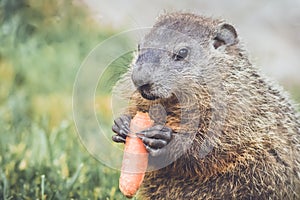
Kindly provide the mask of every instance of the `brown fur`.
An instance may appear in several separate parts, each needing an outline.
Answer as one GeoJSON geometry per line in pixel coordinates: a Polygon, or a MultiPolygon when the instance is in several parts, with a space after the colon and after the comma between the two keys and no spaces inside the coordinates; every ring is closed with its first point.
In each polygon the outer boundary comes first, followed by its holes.
{"type": "MultiPolygon", "coordinates": [[[[153,101],[144,99],[138,92],[133,92],[128,110],[132,117],[138,111],[149,111],[151,105],[163,105],[166,113],[166,119],[160,119],[160,110],[152,111],[151,117],[155,119],[157,123],[163,123],[174,130],[175,135],[170,153],[175,155],[181,149],[177,160],[164,168],[147,173],[139,194],[141,199],[300,199],[300,125],[297,112],[287,96],[273,83],[264,78],[250,62],[245,52],[240,44],[229,46],[221,53],[210,53],[215,50],[208,50],[209,38],[217,31],[216,27],[224,21],[189,14],[174,13],[161,16],[149,34],[145,36],[143,43],[152,43],[148,40],[155,34],[155,30],[162,26],[187,34],[196,40],[200,39],[205,56],[206,60],[197,61],[207,68],[205,76],[207,84],[200,84],[198,71],[187,72],[178,80],[176,86],[180,85],[179,95],[153,101]],[[205,155],[205,144],[212,144],[214,148],[205,155]],[[187,121],[182,118],[182,113],[184,109],[189,113],[187,121]],[[180,135],[187,134],[186,141],[180,135]],[[189,32],[184,28],[191,26],[189,32]]],[[[122,79],[128,84],[132,84],[130,80],[132,69],[122,79]]]]}

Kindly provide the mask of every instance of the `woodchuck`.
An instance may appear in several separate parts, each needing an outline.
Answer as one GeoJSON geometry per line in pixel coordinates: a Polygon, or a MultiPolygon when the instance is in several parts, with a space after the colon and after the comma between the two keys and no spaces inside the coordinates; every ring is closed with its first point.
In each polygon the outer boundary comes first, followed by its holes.
{"type": "Polygon", "coordinates": [[[112,136],[114,142],[124,142],[129,129],[130,119],[139,111],[149,112],[151,117],[156,122],[153,127],[138,134],[149,153],[149,172],[146,173],[144,181],[138,195],[142,199],[300,199],[300,121],[295,107],[286,94],[277,86],[262,75],[251,63],[234,27],[222,20],[186,13],[176,12],[161,15],[151,30],[139,43],[137,53],[128,72],[124,76],[120,82],[125,92],[130,95],[130,102],[126,113],[120,117],[116,119],[112,129],[116,134],[112,136]]]}

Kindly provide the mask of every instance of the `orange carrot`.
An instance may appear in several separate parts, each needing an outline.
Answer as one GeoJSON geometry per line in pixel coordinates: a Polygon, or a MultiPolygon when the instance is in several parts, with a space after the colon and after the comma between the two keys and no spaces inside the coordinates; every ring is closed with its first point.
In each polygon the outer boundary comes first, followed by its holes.
{"type": "Polygon", "coordinates": [[[131,121],[130,126],[130,133],[126,139],[124,152],[122,164],[121,173],[119,181],[119,187],[121,191],[125,196],[130,198],[133,197],[139,188],[144,178],[148,163],[148,154],[143,143],[141,139],[134,134],[152,126],[153,126],[153,122],[147,113],[138,112],[135,116],[131,121]]]}

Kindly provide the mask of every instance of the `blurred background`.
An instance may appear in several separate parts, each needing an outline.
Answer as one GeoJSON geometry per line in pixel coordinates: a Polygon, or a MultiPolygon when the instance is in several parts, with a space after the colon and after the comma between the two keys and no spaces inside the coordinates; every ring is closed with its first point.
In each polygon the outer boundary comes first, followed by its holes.
{"type": "MultiPolygon", "coordinates": [[[[165,11],[189,11],[210,16],[223,18],[235,25],[241,38],[251,55],[251,60],[269,77],[282,85],[291,95],[295,102],[300,102],[300,47],[300,1],[294,0],[281,1],[277,0],[246,1],[228,0],[224,1],[210,0],[201,1],[197,0],[176,1],[156,0],[149,1],[143,0],[119,1],[107,0],[0,0],[0,187],[0,199],[122,199],[118,186],[119,171],[106,167],[91,156],[80,142],[77,136],[72,114],[72,92],[76,74],[83,60],[96,45],[115,34],[128,29],[148,27],[154,23],[156,17],[165,11]]],[[[107,119],[103,125],[109,131],[111,124],[110,85],[109,89],[99,88],[95,100],[97,108],[102,110],[100,118],[107,119]]],[[[113,77],[112,84],[117,80],[115,74],[119,75],[125,71],[130,61],[130,55],[118,63],[112,63],[116,70],[107,71],[103,80],[109,80],[113,77]]],[[[121,41],[112,48],[129,45],[127,41],[121,41]]]]}
{"type": "Polygon", "coordinates": [[[145,1],[133,0],[129,2],[125,1],[116,1],[104,0],[100,1],[94,0],[83,0],[89,7],[94,18],[102,25],[108,25],[113,28],[124,30],[130,28],[151,27],[157,16],[165,11],[186,11],[224,19],[233,24],[238,30],[239,36],[252,56],[252,60],[265,74],[289,87],[292,84],[299,84],[300,64],[299,60],[300,50],[300,11],[300,1],[294,0],[290,0],[282,1],[278,0],[272,1],[268,0],[254,1],[248,1],[228,0],[224,1],[214,0],[208,0],[166,1],[154,0],[149,3],[145,3],[145,1]]]}

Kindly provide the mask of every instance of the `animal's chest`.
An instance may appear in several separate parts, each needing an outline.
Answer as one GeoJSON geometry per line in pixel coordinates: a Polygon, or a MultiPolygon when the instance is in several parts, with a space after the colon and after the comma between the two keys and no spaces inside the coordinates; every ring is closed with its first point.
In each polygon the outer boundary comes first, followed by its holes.
{"type": "Polygon", "coordinates": [[[175,131],[179,128],[182,121],[181,120],[181,112],[180,107],[175,104],[170,104],[162,103],[158,104],[150,105],[148,111],[151,118],[152,119],[154,120],[156,124],[160,124],[165,125],[171,128],[175,131]]]}
{"type": "Polygon", "coordinates": [[[177,174],[169,169],[167,170],[159,170],[159,172],[149,173],[145,176],[145,180],[144,180],[142,188],[140,192],[141,199],[196,199],[200,196],[197,195],[198,191],[196,188],[198,184],[196,179],[187,178],[183,175],[177,170],[177,174]]]}

